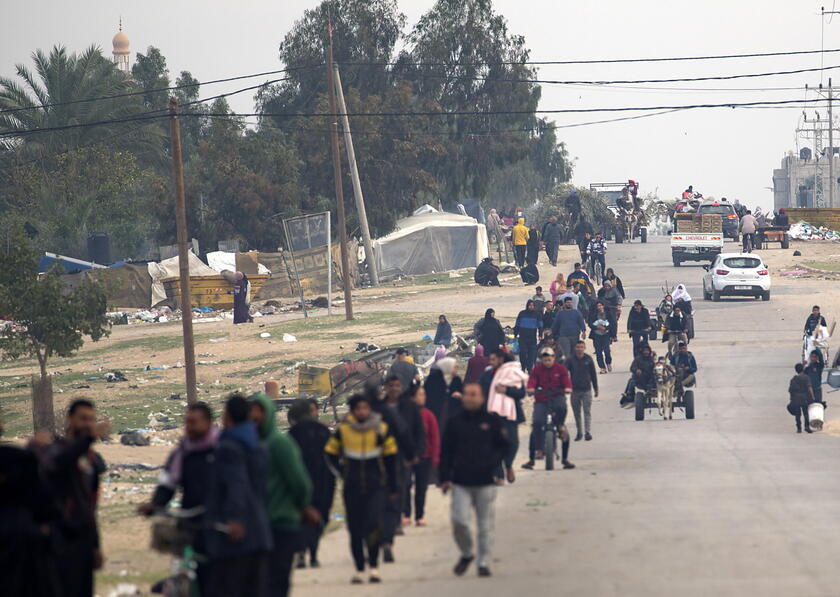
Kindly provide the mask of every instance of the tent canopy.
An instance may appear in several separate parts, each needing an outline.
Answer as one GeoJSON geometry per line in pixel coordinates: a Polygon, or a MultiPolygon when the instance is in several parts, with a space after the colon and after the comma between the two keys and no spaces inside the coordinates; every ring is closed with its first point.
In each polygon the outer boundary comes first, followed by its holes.
{"type": "Polygon", "coordinates": [[[385,275],[430,273],[477,266],[483,258],[489,256],[489,249],[486,228],[473,218],[461,215],[445,213],[429,213],[405,218],[397,222],[397,229],[389,235],[375,240],[373,246],[375,257],[380,274],[385,275]]]}
{"type": "MultiPolygon", "coordinates": [[[[152,280],[151,289],[151,305],[155,306],[167,299],[166,292],[162,280],[179,276],[179,257],[176,256],[162,261],[158,263],[152,262],[148,263],[148,272],[152,280]]],[[[218,272],[209,267],[204,263],[189,250],[188,255],[190,277],[205,276],[217,276],[218,272]]]]}
{"type": "MultiPolygon", "coordinates": [[[[221,251],[207,253],[206,257],[209,267],[218,272],[226,270],[233,271],[237,271],[236,262],[236,257],[237,253],[221,251]]],[[[271,270],[259,262],[257,274],[271,275],[271,270]]]]}

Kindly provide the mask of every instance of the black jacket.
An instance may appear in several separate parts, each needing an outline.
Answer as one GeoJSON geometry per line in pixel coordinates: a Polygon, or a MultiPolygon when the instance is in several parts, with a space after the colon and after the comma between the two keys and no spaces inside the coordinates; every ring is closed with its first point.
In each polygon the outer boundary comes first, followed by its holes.
{"type": "Polygon", "coordinates": [[[641,354],[635,358],[631,364],[631,370],[633,379],[636,381],[637,385],[646,385],[651,382],[653,376],[654,362],[652,358],[646,358],[641,354]],[[636,370],[641,370],[642,372],[641,376],[637,375],[636,370]]]}
{"type": "Polygon", "coordinates": [[[426,406],[435,416],[441,429],[447,420],[459,412],[462,408],[461,401],[451,397],[452,393],[460,393],[464,390],[461,377],[454,375],[451,382],[448,386],[442,372],[436,368],[432,368],[424,383],[424,387],[427,398],[426,406]]]}
{"type": "Polygon", "coordinates": [[[485,348],[485,353],[488,354],[492,351],[507,343],[507,338],[503,329],[498,319],[494,318],[489,319],[485,318],[480,326],[481,337],[480,342],[485,348]]]}
{"type": "MultiPolygon", "coordinates": [[[[174,496],[178,489],[182,489],[181,508],[185,510],[204,505],[211,486],[213,472],[212,467],[214,460],[214,447],[208,449],[186,452],[183,456],[181,468],[181,477],[176,486],[168,482],[162,482],[158,484],[153,495],[152,502],[154,506],[161,509],[165,508],[174,496]]],[[[166,470],[168,470],[174,455],[174,451],[167,462],[166,470]]]]}
{"type": "Polygon", "coordinates": [[[232,541],[226,533],[213,529],[208,529],[206,543],[208,553],[211,559],[232,557],[268,551],[272,546],[271,528],[265,506],[266,501],[269,458],[266,449],[259,441],[256,429],[251,423],[244,423],[222,432],[214,453],[213,475],[206,501],[206,520],[211,523],[226,523],[231,520],[243,523],[247,535],[240,541],[232,541]]]}
{"type": "Polygon", "coordinates": [[[561,230],[558,223],[549,221],[543,226],[542,235],[543,240],[546,245],[559,244],[561,237],[561,230]]]}
{"type": "Polygon", "coordinates": [[[409,461],[414,460],[416,455],[425,453],[425,430],[419,408],[409,398],[401,397],[395,406],[389,405],[384,399],[373,404],[373,411],[380,413],[397,441],[400,456],[402,460],[409,461]]]}
{"type": "Polygon", "coordinates": [[[668,317],[666,323],[666,327],[669,332],[685,332],[687,329],[687,321],[685,315],[676,316],[678,315],[673,314],[668,317]]]}
{"type": "Polygon", "coordinates": [[[564,362],[571,375],[573,391],[587,391],[591,389],[598,391],[598,380],[594,362],[591,356],[585,354],[580,360],[574,354],[564,362]]]}
{"type": "MultiPolygon", "coordinates": [[[[327,465],[324,455],[324,449],[330,437],[330,430],[323,424],[314,420],[304,420],[297,423],[289,429],[289,434],[295,441],[300,449],[302,457],[312,483],[312,504],[321,514],[325,519],[332,506],[336,481],[334,475],[327,465]]],[[[324,520],[324,525],[329,521],[324,520]]]]}
{"type": "Polygon", "coordinates": [[[649,331],[652,327],[650,316],[648,310],[643,307],[639,313],[634,309],[630,309],[627,320],[627,331],[631,333],[639,333],[649,331]]]}
{"type": "Polygon", "coordinates": [[[509,447],[509,440],[503,429],[502,419],[498,415],[481,410],[476,412],[464,411],[449,420],[443,435],[439,476],[441,482],[451,482],[458,485],[471,486],[493,485],[494,481],[494,472],[509,447]]]}
{"type": "Polygon", "coordinates": [[[796,406],[806,406],[811,403],[811,382],[808,376],[802,373],[793,376],[789,383],[789,387],[790,401],[796,406]]]}
{"type": "Polygon", "coordinates": [[[626,299],[625,293],[621,279],[617,276],[616,276],[610,280],[618,291],[622,298],[622,299],[626,299]]]}
{"type": "Polygon", "coordinates": [[[807,319],[804,328],[804,332],[811,335],[818,326],[827,326],[825,318],[821,315],[815,317],[812,313],[807,319]]]}

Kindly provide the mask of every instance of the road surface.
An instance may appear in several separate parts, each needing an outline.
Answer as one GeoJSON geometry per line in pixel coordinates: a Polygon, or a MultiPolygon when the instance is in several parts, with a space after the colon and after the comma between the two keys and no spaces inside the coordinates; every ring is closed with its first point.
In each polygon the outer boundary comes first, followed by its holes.
{"type": "MultiPolygon", "coordinates": [[[[447,500],[433,489],[429,528],[411,530],[396,543],[397,563],[382,566],[382,586],[347,587],[352,572],[345,530],[338,530],[324,539],[323,569],[296,572],[296,596],[325,595],[339,589],[343,594],[416,596],[513,595],[524,590],[530,595],[635,596],[824,596],[840,594],[840,570],[832,563],[840,548],[840,440],[828,434],[795,435],[793,418],[786,413],[787,385],[800,350],[801,326],[824,281],[804,280],[775,285],[770,303],[750,299],[703,302],[700,287],[703,270],[698,266],[673,268],[666,243],[656,239],[649,244],[611,245],[608,260],[622,279],[627,293],[625,311],[636,297],[655,307],[665,283],[685,282],[694,298],[696,337],[691,346],[700,367],[695,421],[687,421],[679,410],[671,422],[650,414],[644,422],[634,422],[632,411],[619,409],[617,400],[626,382],[632,347],[625,334],[615,346],[614,373],[601,377],[601,395],[593,407],[593,441],[573,443],[571,458],[579,467],[572,471],[518,471],[518,482],[499,490],[492,580],[478,579],[472,569],[464,578],[455,578],[450,571],[457,558],[447,519],[447,500]]],[[[455,300],[449,310],[479,314],[493,305],[504,319],[519,310],[531,291],[474,289],[455,300]]],[[[520,426],[521,448],[517,468],[527,455],[528,425],[520,426]]],[[[554,275],[543,269],[544,287],[554,275]]],[[[426,310],[420,303],[411,310],[426,310]]]]}

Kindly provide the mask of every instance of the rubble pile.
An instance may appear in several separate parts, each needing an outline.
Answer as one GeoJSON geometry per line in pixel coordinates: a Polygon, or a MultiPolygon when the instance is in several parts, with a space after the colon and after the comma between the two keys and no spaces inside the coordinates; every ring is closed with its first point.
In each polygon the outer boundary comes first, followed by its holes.
{"type": "Polygon", "coordinates": [[[816,227],[804,221],[801,221],[796,224],[791,226],[789,232],[790,239],[808,241],[817,240],[840,241],[840,232],[823,227],[816,227]]]}

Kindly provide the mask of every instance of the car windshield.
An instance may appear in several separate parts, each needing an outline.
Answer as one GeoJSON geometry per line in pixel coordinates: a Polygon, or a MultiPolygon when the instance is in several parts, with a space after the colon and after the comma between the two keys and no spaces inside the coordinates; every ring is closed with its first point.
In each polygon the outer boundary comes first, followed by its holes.
{"type": "Polygon", "coordinates": [[[735,257],[724,259],[724,263],[727,267],[745,269],[752,268],[757,268],[761,265],[761,261],[757,258],[745,257],[735,257]]]}
{"type": "Polygon", "coordinates": [[[701,205],[699,209],[699,213],[703,214],[707,214],[728,215],[733,211],[732,207],[727,205],[701,205]]]}

